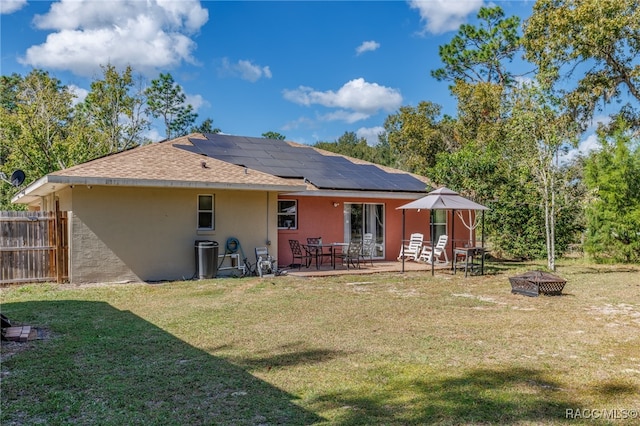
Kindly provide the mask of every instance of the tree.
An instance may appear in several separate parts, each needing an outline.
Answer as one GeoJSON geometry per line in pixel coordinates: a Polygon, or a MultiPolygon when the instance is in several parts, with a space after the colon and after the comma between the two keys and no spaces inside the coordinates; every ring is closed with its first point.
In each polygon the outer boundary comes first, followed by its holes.
{"type": "MultiPolygon", "coordinates": [[[[30,182],[46,174],[73,164],[73,159],[67,138],[73,118],[73,95],[60,81],[41,70],[34,70],[25,77],[14,75],[2,78],[0,118],[0,170],[9,176],[15,168],[23,170],[30,182]]],[[[9,201],[14,191],[10,186],[0,183],[2,187],[0,193],[2,208],[9,209],[14,208],[9,201]]]]}
{"type": "Polygon", "coordinates": [[[453,152],[443,152],[438,155],[436,164],[430,171],[430,175],[435,181],[459,192],[465,196],[475,200],[482,201],[495,199],[495,193],[504,182],[500,169],[500,160],[502,154],[494,149],[479,149],[477,144],[468,144],[453,152]]]}
{"type": "Polygon", "coordinates": [[[190,133],[200,133],[217,134],[221,132],[221,128],[214,128],[213,125],[213,119],[209,118],[206,118],[199,126],[195,126],[191,128],[190,133]]]}
{"type": "Polygon", "coordinates": [[[640,138],[632,136],[629,124],[620,119],[614,123],[614,133],[610,136],[603,132],[599,132],[601,149],[593,153],[586,159],[585,172],[585,181],[590,197],[586,207],[587,229],[585,240],[585,251],[597,261],[640,263],[640,138]]]}
{"type": "MultiPolygon", "coordinates": [[[[640,55],[640,6],[638,0],[540,0],[535,3],[533,15],[525,22],[524,41],[527,58],[539,67],[539,73],[544,83],[566,91],[570,106],[576,116],[586,126],[598,107],[623,99],[626,94],[631,100],[640,101],[640,65],[637,60],[640,55]],[[564,88],[568,79],[576,76],[578,80],[576,87],[564,88]]],[[[629,104],[623,111],[627,118],[632,118],[636,129],[640,128],[640,113],[629,104]]]]}
{"type": "Polygon", "coordinates": [[[147,104],[149,111],[154,118],[162,118],[165,126],[166,138],[170,139],[181,136],[186,135],[195,122],[197,114],[193,112],[193,107],[189,104],[185,104],[186,100],[186,96],[183,92],[181,87],[174,80],[170,73],[165,74],[161,73],[158,79],[152,80],[151,86],[144,91],[147,98],[147,104]]]}
{"type": "Polygon", "coordinates": [[[286,138],[286,136],[279,133],[277,132],[269,131],[262,134],[262,135],[264,138],[280,140],[285,140],[286,138]]]}
{"type": "MultiPolygon", "coordinates": [[[[21,76],[14,74],[12,76],[0,76],[0,172],[3,172],[6,176],[10,176],[12,172],[12,166],[8,163],[10,154],[12,150],[9,141],[19,132],[17,122],[11,118],[16,113],[18,101],[17,102],[18,87],[22,80],[21,76]]],[[[0,210],[7,210],[11,209],[11,205],[10,201],[15,191],[13,187],[0,180],[0,210]]]]}
{"type": "Polygon", "coordinates": [[[563,145],[574,143],[578,133],[577,125],[569,115],[564,112],[562,103],[551,94],[535,84],[524,84],[519,88],[513,91],[509,108],[511,116],[507,128],[507,134],[512,142],[512,147],[519,147],[517,155],[531,171],[536,180],[535,189],[541,194],[544,214],[546,249],[549,270],[555,270],[556,238],[556,220],[558,207],[557,198],[561,191],[560,182],[562,178],[558,160],[558,156],[563,145]]]}
{"type": "Polygon", "coordinates": [[[511,61],[521,47],[521,42],[518,33],[520,22],[519,18],[515,16],[505,19],[503,10],[498,6],[490,8],[486,7],[480,8],[477,16],[480,22],[478,27],[468,24],[461,25],[459,30],[450,43],[439,47],[439,55],[445,67],[432,71],[431,75],[439,81],[448,80],[455,82],[460,80],[472,83],[492,83],[504,86],[511,84],[514,80],[514,76],[507,70],[506,63],[511,61]]]}
{"type": "Polygon", "coordinates": [[[405,106],[401,107],[398,113],[390,115],[385,119],[384,126],[387,140],[401,168],[408,171],[426,175],[429,168],[434,166],[437,154],[446,149],[446,142],[438,121],[441,109],[439,105],[422,100],[417,107],[405,106]]]}
{"type": "Polygon", "coordinates": [[[30,176],[38,177],[56,170],[67,167],[71,164],[67,143],[68,130],[73,117],[73,96],[66,86],[62,85],[59,80],[50,76],[47,72],[40,70],[34,70],[14,86],[13,98],[16,105],[10,108],[2,108],[1,124],[3,149],[8,152],[7,161],[28,171],[30,176]]]}
{"type": "MultiPolygon", "coordinates": [[[[3,118],[0,129],[0,141],[8,140],[13,132],[8,127],[10,122],[7,119],[8,115],[16,112],[18,100],[17,101],[18,87],[22,80],[22,79],[17,73],[10,76],[0,76],[0,114],[0,118],[3,118]]],[[[0,142],[0,166],[6,163],[9,153],[9,148],[7,144],[0,142]]]]}
{"type": "Polygon", "coordinates": [[[17,101],[18,87],[22,81],[22,77],[15,73],[10,76],[0,76],[0,107],[9,112],[14,112],[17,107],[17,101]]]}
{"type": "Polygon", "coordinates": [[[498,84],[485,82],[471,83],[459,80],[450,88],[457,101],[457,119],[453,125],[455,142],[448,145],[453,148],[473,143],[483,149],[488,145],[503,139],[504,110],[503,105],[506,91],[504,87],[498,84]]]}
{"type": "Polygon", "coordinates": [[[103,74],[103,80],[94,80],[91,84],[91,89],[84,101],[77,109],[79,114],[84,113],[89,124],[103,140],[99,149],[102,155],[121,151],[143,143],[142,132],[149,128],[149,122],[142,114],[142,108],[144,101],[142,90],[132,94],[131,91],[136,87],[132,75],[132,70],[129,66],[120,74],[113,65],[102,66],[103,74]]]}
{"type": "Polygon", "coordinates": [[[389,157],[388,143],[381,141],[378,145],[374,146],[368,145],[366,138],[358,138],[355,132],[346,132],[334,142],[326,142],[320,141],[313,145],[314,147],[347,156],[382,165],[389,165],[388,157],[389,157]]]}
{"type": "Polygon", "coordinates": [[[431,172],[437,179],[473,198],[480,200],[496,199],[491,189],[496,188],[505,181],[500,175],[500,162],[503,158],[504,97],[515,76],[508,70],[507,65],[521,48],[521,41],[518,35],[519,17],[505,18],[501,8],[497,6],[492,8],[482,7],[478,13],[479,26],[463,25],[449,44],[440,47],[440,57],[445,66],[431,72],[439,80],[448,80],[454,83],[450,88],[451,92],[457,99],[457,119],[446,118],[440,123],[447,149],[438,155],[438,160],[431,172]]]}
{"type": "MultiPolygon", "coordinates": [[[[568,213],[573,211],[565,199],[551,200],[550,192],[546,211],[540,179],[547,177],[539,174],[532,159],[539,158],[536,143],[546,141],[539,136],[516,132],[516,127],[525,128],[536,123],[526,121],[527,113],[530,118],[536,110],[526,111],[523,94],[517,84],[517,74],[511,71],[510,64],[522,47],[522,39],[519,35],[519,21],[517,17],[505,18],[500,7],[480,9],[478,26],[463,25],[450,43],[440,48],[440,57],[445,66],[431,73],[436,79],[451,81],[450,91],[457,99],[458,113],[456,119],[442,120],[439,125],[448,149],[438,153],[436,164],[428,171],[437,184],[443,184],[490,207],[486,215],[486,236],[491,242],[493,250],[509,257],[530,259],[551,253],[550,264],[554,263],[556,247],[559,253],[566,245],[567,235],[574,235],[577,224],[568,213]],[[514,113],[515,99],[521,99],[520,111],[514,113]],[[547,214],[549,227],[545,227],[545,210],[547,214]],[[552,215],[552,204],[556,211],[552,215]]],[[[554,170],[554,176],[564,174],[566,170],[558,165],[554,170]]]]}

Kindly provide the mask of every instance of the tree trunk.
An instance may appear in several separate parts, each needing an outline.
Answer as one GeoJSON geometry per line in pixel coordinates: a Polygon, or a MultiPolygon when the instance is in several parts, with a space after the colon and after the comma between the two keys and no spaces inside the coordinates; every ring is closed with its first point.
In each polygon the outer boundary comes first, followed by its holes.
{"type": "Polygon", "coordinates": [[[557,150],[549,162],[549,176],[548,187],[546,197],[548,201],[550,196],[550,205],[548,211],[548,218],[546,218],[547,234],[547,246],[548,268],[551,271],[555,271],[555,219],[556,205],[555,201],[556,183],[556,172],[558,157],[557,150]]]}
{"type": "Polygon", "coordinates": [[[544,200],[545,226],[546,246],[547,252],[548,268],[552,271],[551,244],[551,227],[549,191],[549,187],[545,184],[544,193],[544,200]]]}
{"type": "Polygon", "coordinates": [[[555,181],[555,177],[552,173],[551,182],[551,204],[549,222],[549,238],[550,238],[549,242],[548,265],[549,270],[555,271],[555,206],[555,190],[554,185],[555,181]]]}

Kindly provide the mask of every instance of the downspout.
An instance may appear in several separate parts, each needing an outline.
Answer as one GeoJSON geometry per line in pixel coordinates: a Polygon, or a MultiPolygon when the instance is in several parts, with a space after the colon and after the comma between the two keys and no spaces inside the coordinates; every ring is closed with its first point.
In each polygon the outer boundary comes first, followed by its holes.
{"type": "Polygon", "coordinates": [[[271,245],[271,242],[269,238],[269,225],[270,227],[269,220],[269,191],[267,191],[266,208],[266,245],[269,246],[271,245]]]}

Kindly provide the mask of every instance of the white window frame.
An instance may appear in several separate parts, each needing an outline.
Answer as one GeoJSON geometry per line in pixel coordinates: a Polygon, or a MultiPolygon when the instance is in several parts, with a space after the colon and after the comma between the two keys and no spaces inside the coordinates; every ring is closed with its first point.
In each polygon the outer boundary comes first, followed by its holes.
{"type": "Polygon", "coordinates": [[[278,199],[278,205],[277,209],[278,209],[277,213],[278,217],[277,224],[278,222],[278,229],[291,230],[297,230],[298,220],[298,201],[295,199],[278,199]],[[294,213],[284,212],[280,212],[280,202],[294,202],[294,213]],[[294,216],[294,223],[290,226],[279,226],[281,216],[294,216]]]}
{"type": "Polygon", "coordinates": [[[208,231],[215,230],[215,196],[212,194],[198,194],[197,199],[197,215],[196,213],[197,229],[199,231],[208,231]],[[211,227],[202,227],[200,223],[200,213],[211,213],[211,227]],[[211,209],[202,209],[200,203],[201,197],[211,197],[211,209]]]}

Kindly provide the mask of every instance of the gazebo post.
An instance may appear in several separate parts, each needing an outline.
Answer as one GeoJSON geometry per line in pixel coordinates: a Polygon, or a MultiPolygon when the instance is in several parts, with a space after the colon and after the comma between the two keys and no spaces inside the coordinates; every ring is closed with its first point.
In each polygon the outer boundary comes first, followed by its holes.
{"type": "Polygon", "coordinates": [[[405,214],[406,210],[402,208],[402,234],[401,238],[402,264],[402,273],[406,272],[405,271],[405,266],[404,247],[405,227],[405,214]]]}
{"type": "Polygon", "coordinates": [[[482,210],[481,223],[482,234],[481,243],[482,248],[486,247],[485,246],[485,233],[484,229],[485,221],[485,212],[486,211],[482,210]]]}
{"type": "MultiPolygon", "coordinates": [[[[430,210],[430,231],[431,247],[433,251],[434,249],[435,242],[434,235],[434,227],[433,214],[433,210],[430,210]]],[[[432,254],[431,263],[431,268],[432,276],[434,276],[434,261],[433,256],[432,254]]]]}
{"type": "Polygon", "coordinates": [[[453,271],[453,260],[455,248],[455,241],[454,243],[455,235],[455,214],[456,210],[452,208],[452,221],[451,232],[452,236],[451,241],[451,259],[452,259],[451,264],[451,268],[453,271]]]}

